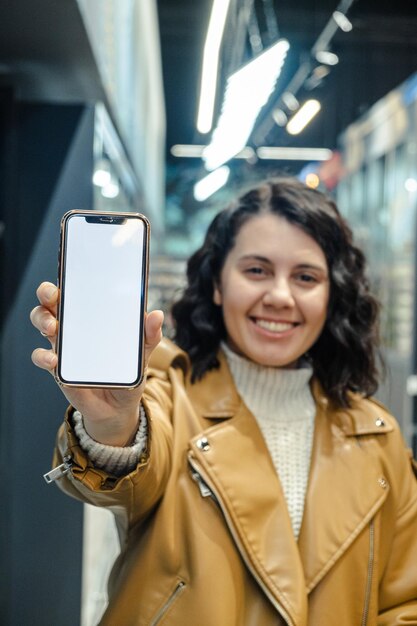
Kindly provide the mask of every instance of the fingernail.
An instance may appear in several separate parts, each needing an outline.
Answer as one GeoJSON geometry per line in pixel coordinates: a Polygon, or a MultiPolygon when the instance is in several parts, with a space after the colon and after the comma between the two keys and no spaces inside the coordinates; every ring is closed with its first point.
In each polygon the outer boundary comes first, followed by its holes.
{"type": "Polygon", "coordinates": [[[51,286],[45,289],[45,294],[48,300],[49,300],[53,299],[56,293],[56,288],[55,286],[51,286]]]}

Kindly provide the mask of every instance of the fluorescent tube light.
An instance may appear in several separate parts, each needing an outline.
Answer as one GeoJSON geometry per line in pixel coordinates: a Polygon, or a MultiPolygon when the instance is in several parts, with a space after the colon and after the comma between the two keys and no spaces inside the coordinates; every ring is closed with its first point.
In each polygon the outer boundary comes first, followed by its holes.
{"type": "MultiPolygon", "coordinates": [[[[205,145],[191,144],[176,144],[171,147],[170,151],[173,156],[183,158],[201,158],[206,147],[205,145]]],[[[251,159],[255,156],[255,152],[253,148],[249,146],[247,146],[234,156],[234,158],[239,159],[251,159]]]]}
{"type": "Polygon", "coordinates": [[[214,193],[226,184],[231,170],[227,166],[223,166],[210,173],[194,185],[194,196],[197,201],[204,201],[214,193]]]}
{"type": "Polygon", "coordinates": [[[275,160],[289,160],[312,161],[324,161],[330,159],[332,155],[332,151],[324,148],[292,147],[260,147],[257,151],[257,155],[260,159],[275,160]]]}
{"type": "Polygon", "coordinates": [[[204,151],[203,156],[207,170],[213,170],[229,160],[244,148],[260,111],[267,101],[274,88],[289,48],[287,40],[280,40],[242,68],[228,78],[221,114],[211,142],[204,151]]]}
{"type": "Polygon", "coordinates": [[[296,135],[300,133],[307,125],[319,111],[321,109],[321,105],[319,101],[314,99],[312,99],[305,102],[291,119],[288,123],[286,127],[287,132],[292,135],[296,135]]]}
{"type": "Polygon", "coordinates": [[[212,127],[216,90],[220,48],[224,30],[230,0],[214,0],[211,13],[209,24],[203,55],[203,62],[198,115],[197,120],[197,128],[199,132],[204,134],[209,132],[212,127]]]}
{"type": "Polygon", "coordinates": [[[172,155],[176,157],[189,158],[197,158],[202,156],[203,151],[206,146],[197,144],[193,145],[189,144],[176,144],[171,147],[170,151],[172,155]]]}

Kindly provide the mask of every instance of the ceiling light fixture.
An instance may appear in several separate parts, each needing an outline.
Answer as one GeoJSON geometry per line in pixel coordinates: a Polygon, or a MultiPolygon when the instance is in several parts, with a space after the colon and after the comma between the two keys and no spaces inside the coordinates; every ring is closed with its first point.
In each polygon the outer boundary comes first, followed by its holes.
{"type": "Polygon", "coordinates": [[[119,194],[120,190],[119,185],[117,182],[109,182],[109,183],[102,187],[101,189],[101,193],[103,197],[110,199],[116,198],[119,194]]]}
{"type": "Polygon", "coordinates": [[[94,185],[99,187],[103,187],[110,183],[111,177],[111,175],[109,171],[102,169],[98,169],[94,171],[93,178],[93,183],[94,185]]]}
{"type": "Polygon", "coordinates": [[[195,184],[194,189],[194,198],[198,201],[204,201],[226,184],[231,170],[227,166],[223,166],[211,172],[206,176],[195,184]]]}
{"type": "Polygon", "coordinates": [[[296,135],[300,133],[310,122],[314,117],[321,109],[321,105],[319,101],[314,99],[306,101],[291,119],[288,123],[286,127],[287,132],[292,135],[296,135]]]}
{"type": "Polygon", "coordinates": [[[272,116],[275,122],[278,126],[283,127],[287,124],[288,120],[288,116],[286,114],[281,108],[277,107],[272,111],[272,116]]]}
{"type": "MultiPolygon", "coordinates": [[[[312,62],[318,50],[324,50],[328,48],[338,28],[347,32],[353,28],[352,24],[346,16],[348,11],[355,0],[340,0],[336,9],[330,16],[327,22],[310,51],[311,58],[303,61],[299,66],[297,70],[285,87],[284,91],[289,91],[296,96],[305,85],[311,75],[312,67],[312,62]]],[[[273,128],[274,122],[273,115],[266,116],[258,128],[253,139],[255,143],[259,145],[263,143],[273,128]]],[[[282,108],[282,97],[280,93],[274,103],[275,108],[282,108]]],[[[316,78],[307,86],[311,89],[318,85],[316,78]]]]}
{"type": "Polygon", "coordinates": [[[318,188],[320,183],[320,179],[318,175],[313,172],[311,172],[306,175],[305,180],[305,184],[309,187],[313,189],[314,189],[318,188]]]}
{"type": "Polygon", "coordinates": [[[203,55],[203,61],[197,126],[198,131],[203,134],[209,133],[212,127],[218,74],[219,56],[221,43],[225,26],[230,0],[214,0],[210,17],[209,25],[203,55]]]}
{"type": "Polygon", "coordinates": [[[330,72],[331,71],[327,65],[319,65],[314,69],[312,74],[316,79],[320,79],[321,80],[327,76],[330,72]]]}
{"type": "Polygon", "coordinates": [[[321,148],[299,147],[261,147],[257,149],[257,155],[260,159],[271,160],[288,160],[311,161],[325,161],[331,158],[333,152],[329,149],[321,148]]]}
{"type": "Polygon", "coordinates": [[[339,57],[334,53],[327,50],[319,50],[316,54],[316,60],[320,63],[331,66],[335,65],[339,63],[339,57]]]}
{"type": "Polygon", "coordinates": [[[404,184],[406,190],[411,193],[415,193],[417,190],[417,180],[414,178],[407,178],[404,184]]]}
{"type": "Polygon", "coordinates": [[[111,182],[110,164],[108,159],[103,158],[99,158],[95,166],[95,170],[93,176],[93,184],[99,187],[103,187],[111,182]]]}
{"type": "Polygon", "coordinates": [[[230,76],[227,82],[221,114],[211,142],[204,151],[203,156],[207,170],[213,170],[232,158],[245,147],[259,113],[268,100],[274,88],[281,71],[289,46],[288,41],[282,39],[230,76]]]}
{"type": "Polygon", "coordinates": [[[351,22],[343,12],[337,10],[333,12],[332,16],[337,25],[341,30],[345,32],[349,32],[352,30],[353,26],[351,22]]]}
{"type": "Polygon", "coordinates": [[[281,95],[282,100],[286,106],[290,111],[294,111],[298,109],[300,105],[298,99],[291,92],[287,91],[281,95]]]}

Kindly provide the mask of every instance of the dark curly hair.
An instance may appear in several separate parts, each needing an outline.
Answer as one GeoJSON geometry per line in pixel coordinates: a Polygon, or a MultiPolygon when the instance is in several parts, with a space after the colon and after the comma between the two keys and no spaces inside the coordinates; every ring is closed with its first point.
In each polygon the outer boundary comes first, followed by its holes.
{"type": "Polygon", "coordinates": [[[173,306],[174,338],[177,344],[189,354],[192,365],[192,381],[199,379],[209,370],[219,366],[217,355],[220,342],[227,337],[221,308],[213,303],[214,286],[220,282],[220,275],[227,256],[234,245],[237,234],[244,223],[253,217],[265,213],[271,213],[281,217],[300,228],[317,242],[325,254],[329,270],[330,284],[330,295],[327,318],[321,334],[309,351],[314,372],[328,396],[338,406],[349,406],[349,392],[356,392],[369,397],[378,387],[378,322],[379,304],[370,291],[365,272],[365,256],[354,244],[351,230],[339,212],[334,202],[321,193],[292,178],[271,179],[245,193],[227,208],[216,216],[209,227],[203,244],[189,259],[187,267],[187,285],[181,297],[173,306]]]}

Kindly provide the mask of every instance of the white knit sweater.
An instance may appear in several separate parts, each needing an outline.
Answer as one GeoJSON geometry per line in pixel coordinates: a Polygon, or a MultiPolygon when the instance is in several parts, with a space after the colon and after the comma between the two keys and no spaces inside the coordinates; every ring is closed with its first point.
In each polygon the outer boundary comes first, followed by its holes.
{"type": "Polygon", "coordinates": [[[93,462],[95,466],[106,471],[111,474],[118,476],[131,472],[137,465],[143,452],[145,451],[147,442],[147,420],[145,412],[142,406],[140,406],[139,415],[139,426],[132,445],[124,447],[106,445],[98,442],[89,436],[84,426],[83,418],[80,412],[76,410],[73,415],[74,429],[81,447],[93,462]]]}
{"type": "Polygon", "coordinates": [[[296,369],[285,369],[261,366],[238,355],[222,343],[222,348],[225,354],[239,394],[256,419],[262,432],[281,483],[295,536],[298,537],[302,521],[309,471],[314,430],[315,404],[310,390],[309,381],[312,375],[312,369],[307,366],[296,369]]]}

